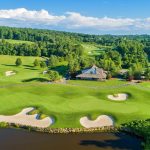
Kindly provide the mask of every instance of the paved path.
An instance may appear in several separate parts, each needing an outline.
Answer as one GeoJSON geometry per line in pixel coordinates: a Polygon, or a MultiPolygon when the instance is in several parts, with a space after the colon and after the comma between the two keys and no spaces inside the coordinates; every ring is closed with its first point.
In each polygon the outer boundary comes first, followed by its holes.
{"type": "Polygon", "coordinates": [[[127,84],[114,85],[110,85],[96,86],[89,86],[78,84],[66,84],[68,85],[77,86],[89,88],[94,89],[117,89],[123,87],[130,86],[131,85],[135,85],[135,83],[125,83],[127,84]]]}
{"type": "Polygon", "coordinates": [[[146,90],[150,90],[150,88],[148,87],[146,87],[142,85],[139,83],[129,82],[124,84],[112,85],[95,86],[94,86],[77,84],[66,83],[68,82],[64,83],[52,83],[44,82],[42,83],[27,83],[29,84],[25,83],[11,84],[4,85],[0,85],[0,88],[5,88],[16,87],[20,87],[35,86],[45,85],[52,84],[57,84],[61,85],[64,84],[62,85],[72,86],[76,86],[88,88],[93,89],[118,89],[124,87],[131,86],[135,86],[139,89],[146,90]]]}

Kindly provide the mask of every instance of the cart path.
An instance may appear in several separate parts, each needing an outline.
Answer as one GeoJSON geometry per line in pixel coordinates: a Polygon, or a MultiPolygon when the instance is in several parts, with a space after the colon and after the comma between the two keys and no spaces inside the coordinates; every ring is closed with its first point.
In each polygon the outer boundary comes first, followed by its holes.
{"type": "Polygon", "coordinates": [[[68,82],[64,83],[55,83],[49,82],[46,82],[42,83],[18,83],[14,84],[0,85],[0,88],[6,88],[21,87],[36,86],[47,85],[54,84],[58,85],[56,84],[61,85],[72,86],[83,87],[91,89],[118,89],[124,87],[131,86],[135,86],[139,89],[144,90],[148,90],[149,92],[150,88],[148,87],[146,87],[142,85],[139,83],[129,82],[124,84],[112,85],[107,85],[97,86],[93,86],[87,85],[89,86],[85,85],[78,84],[66,83],[68,82]]]}

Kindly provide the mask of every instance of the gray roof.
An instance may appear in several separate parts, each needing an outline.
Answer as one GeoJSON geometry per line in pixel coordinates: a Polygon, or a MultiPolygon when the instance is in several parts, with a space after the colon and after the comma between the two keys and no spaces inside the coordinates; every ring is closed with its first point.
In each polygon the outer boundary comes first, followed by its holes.
{"type": "Polygon", "coordinates": [[[108,73],[101,68],[96,67],[98,66],[92,65],[94,66],[88,69],[83,70],[82,72],[83,73],[76,76],[78,78],[86,78],[101,79],[106,79],[107,74],[108,73]]]}

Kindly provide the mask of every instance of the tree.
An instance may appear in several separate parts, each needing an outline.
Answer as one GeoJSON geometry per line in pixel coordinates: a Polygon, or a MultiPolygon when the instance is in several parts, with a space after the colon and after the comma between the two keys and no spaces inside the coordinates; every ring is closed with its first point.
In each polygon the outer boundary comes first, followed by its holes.
{"type": "Polygon", "coordinates": [[[58,62],[59,64],[59,58],[58,60],[57,56],[53,55],[51,55],[48,61],[48,66],[52,68],[53,67],[57,66],[58,62]]]}
{"type": "Polygon", "coordinates": [[[143,67],[145,67],[147,63],[148,59],[146,53],[144,51],[144,46],[141,42],[133,40],[123,40],[125,39],[121,40],[115,49],[121,54],[123,63],[122,62],[122,67],[124,68],[128,68],[132,67],[132,65],[137,63],[141,63],[143,67]]]}
{"type": "Polygon", "coordinates": [[[145,78],[146,80],[150,80],[150,68],[147,68],[145,71],[145,78]]]}
{"type": "Polygon", "coordinates": [[[112,76],[110,72],[107,73],[107,78],[108,80],[112,78],[112,76]]]}
{"type": "Polygon", "coordinates": [[[120,68],[116,65],[115,65],[114,61],[111,60],[111,58],[107,59],[101,59],[98,63],[99,66],[103,68],[103,69],[108,71],[112,73],[113,74],[115,74],[120,68]]]}
{"type": "Polygon", "coordinates": [[[134,78],[133,73],[131,68],[130,68],[126,75],[126,79],[129,81],[132,81],[134,78]]]}
{"type": "Polygon", "coordinates": [[[143,68],[141,64],[139,63],[135,63],[137,64],[133,64],[132,67],[131,66],[128,72],[127,71],[126,79],[130,81],[134,79],[136,80],[140,80],[143,72],[143,68]]]}
{"type": "Polygon", "coordinates": [[[133,73],[134,79],[139,80],[140,80],[142,75],[143,69],[142,64],[138,63],[134,63],[136,64],[133,64],[131,68],[133,73]]]}
{"type": "Polygon", "coordinates": [[[80,44],[76,45],[75,45],[73,49],[73,53],[74,51],[76,55],[81,56],[84,54],[84,49],[82,45],[80,44]]]}
{"type": "Polygon", "coordinates": [[[60,76],[58,72],[56,71],[49,70],[47,73],[48,77],[50,81],[55,81],[60,79],[60,76]]]}
{"type": "Polygon", "coordinates": [[[39,66],[40,64],[39,60],[37,59],[35,59],[33,63],[35,67],[39,66]]]}
{"type": "Polygon", "coordinates": [[[46,68],[47,65],[46,64],[44,61],[41,61],[40,66],[42,68],[46,68]]]}
{"type": "Polygon", "coordinates": [[[17,65],[15,66],[19,66],[22,65],[22,61],[21,58],[17,58],[15,64],[17,65]]]}
{"type": "Polygon", "coordinates": [[[73,77],[75,77],[76,73],[80,70],[80,66],[78,60],[70,60],[68,64],[68,70],[69,74],[73,77]]]}

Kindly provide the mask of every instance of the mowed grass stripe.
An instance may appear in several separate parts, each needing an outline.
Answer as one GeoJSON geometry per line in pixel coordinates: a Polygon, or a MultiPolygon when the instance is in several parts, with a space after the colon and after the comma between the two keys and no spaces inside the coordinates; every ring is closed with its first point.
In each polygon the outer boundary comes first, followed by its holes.
{"type": "Polygon", "coordinates": [[[137,89],[132,86],[115,90],[115,92],[113,89],[109,90],[91,90],[87,88],[76,87],[63,85],[53,84],[55,85],[38,84],[38,86],[33,85],[22,87],[13,87],[2,89],[0,89],[0,94],[2,93],[1,97],[0,106],[1,107],[0,114],[14,114],[18,112],[23,108],[31,106],[38,107],[44,114],[51,115],[58,119],[54,125],[54,127],[80,127],[78,122],[80,117],[84,115],[88,115],[95,116],[102,114],[109,114],[116,118],[116,123],[118,124],[122,123],[136,119],[145,119],[150,117],[150,113],[149,106],[150,105],[149,98],[149,92],[144,91],[141,95],[140,92],[142,91],[137,89]],[[125,92],[131,95],[127,101],[123,102],[114,102],[107,99],[107,94],[116,92],[115,93],[121,92],[125,92]],[[71,124],[67,122],[71,120],[71,124]],[[144,95],[144,100],[143,98],[144,95]]]}

